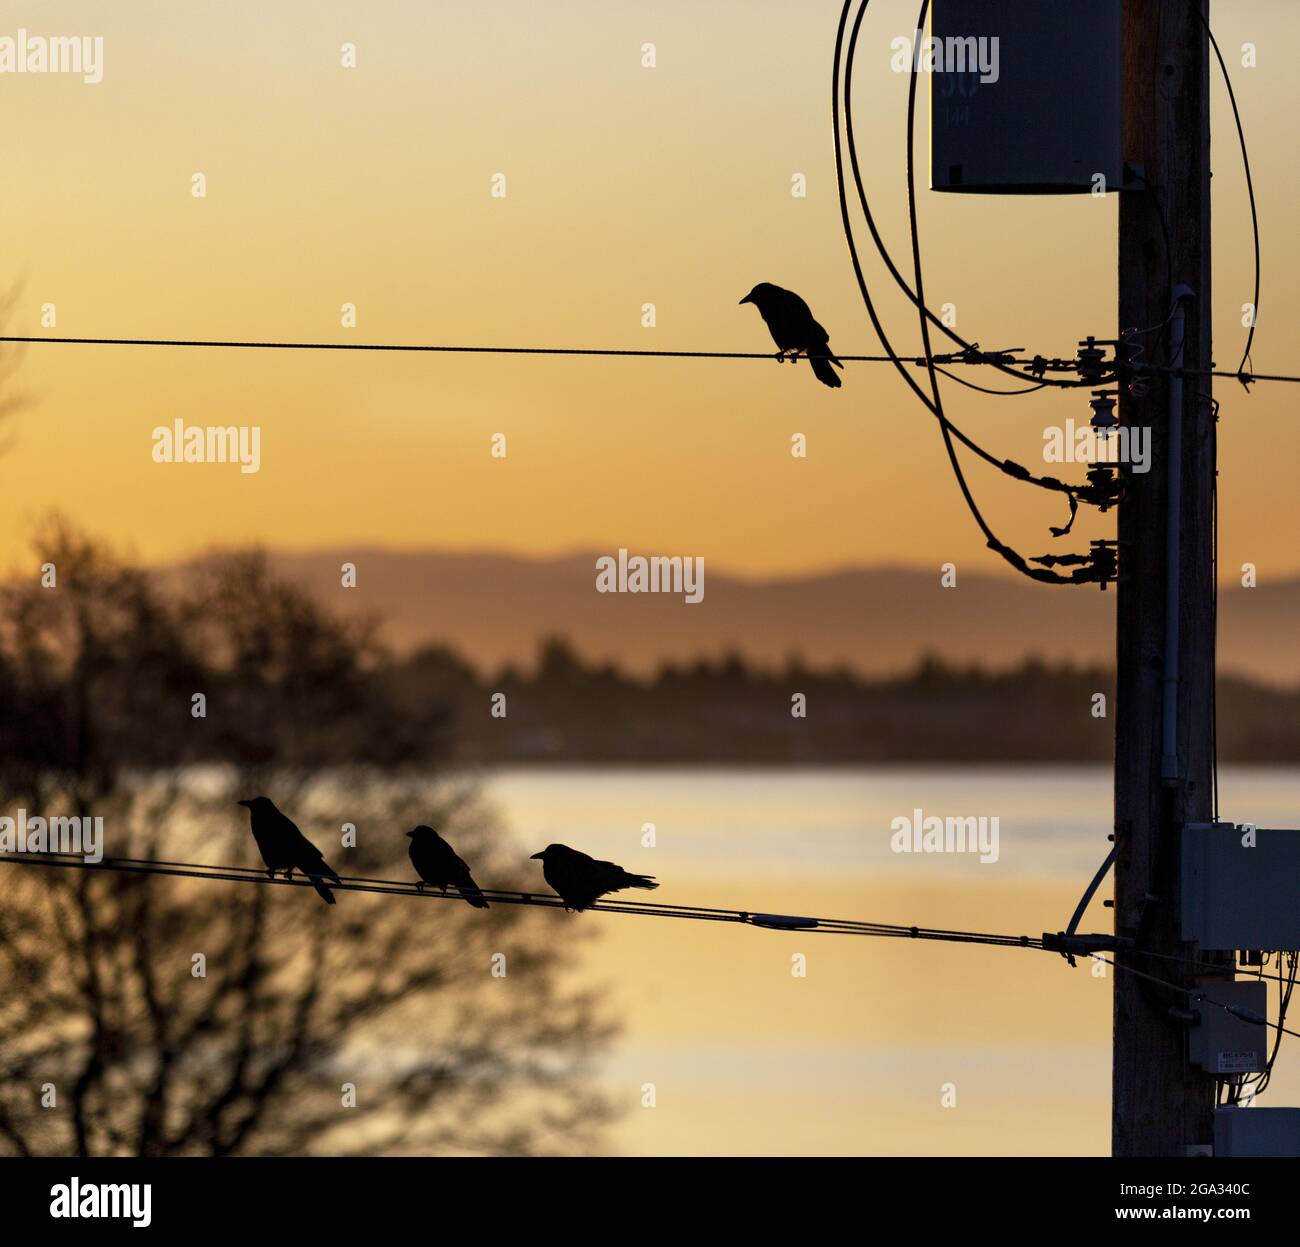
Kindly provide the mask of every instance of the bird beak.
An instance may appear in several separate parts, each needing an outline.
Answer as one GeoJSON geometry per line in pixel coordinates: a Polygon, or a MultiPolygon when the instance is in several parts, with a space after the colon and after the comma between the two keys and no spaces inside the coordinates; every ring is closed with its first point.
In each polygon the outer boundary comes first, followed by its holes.
{"type": "Polygon", "coordinates": [[[413,831],[409,831],[403,834],[406,836],[407,838],[413,837],[413,831]]]}
{"type": "Polygon", "coordinates": [[[739,301],[738,305],[741,305],[752,302],[752,295],[747,295],[739,301]]]}
{"type": "Polygon", "coordinates": [[[251,807],[251,801],[245,799],[241,799],[236,802],[236,804],[249,808],[251,807]]]}
{"type": "Polygon", "coordinates": [[[544,851],[533,854],[530,856],[530,860],[544,860],[544,851]]]}

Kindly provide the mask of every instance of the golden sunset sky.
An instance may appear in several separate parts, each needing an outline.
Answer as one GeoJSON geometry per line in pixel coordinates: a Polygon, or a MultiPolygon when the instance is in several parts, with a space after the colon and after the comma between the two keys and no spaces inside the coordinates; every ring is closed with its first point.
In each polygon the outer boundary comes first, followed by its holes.
{"type": "MultiPolygon", "coordinates": [[[[103,82],[56,76],[0,76],[4,121],[3,284],[21,283],[11,332],[39,333],[41,305],[56,304],[58,335],[771,350],[758,314],[736,302],[759,279],[801,291],[842,354],[879,350],[856,291],[838,217],[830,128],[830,68],[839,4],[725,0],[647,4],[565,3],[139,3],[114,7],[51,2],[8,9],[3,32],[102,34],[103,82]],[[357,304],[357,329],[339,327],[344,302],[357,304]],[[357,44],[357,68],[340,67],[343,43],[357,44]],[[641,328],[642,304],[656,304],[657,328],[641,328]],[[807,199],[791,196],[792,174],[807,175],[807,199]],[[645,42],[656,44],[657,68],[640,66],[645,42]],[[489,195],[495,173],[506,174],[506,198],[489,195]],[[193,174],[206,176],[207,199],[191,196],[193,174]]],[[[30,346],[18,380],[31,403],[2,429],[0,536],[12,564],[37,518],[54,506],[149,560],[172,560],[214,545],[256,541],[296,549],[356,544],[558,553],[581,547],[695,554],[754,576],[880,561],[1003,571],[964,511],[933,423],[887,366],[849,365],[842,391],[820,388],[805,368],[773,363],[378,355],[30,346]],[[174,422],[261,425],[262,470],[154,464],[151,431],[174,422]],[[790,458],[793,432],[808,434],[808,459],[790,458]],[[496,432],[509,438],[505,462],[488,454],[496,432]]],[[[1068,356],[1085,333],[1114,336],[1117,199],[921,196],[930,301],[954,303],[966,338],[1068,356]]],[[[1292,52],[1300,38],[1300,9],[1283,0],[1214,6],[1253,146],[1266,269],[1254,363],[1259,371],[1300,369],[1300,324],[1290,294],[1300,283],[1294,224],[1300,169],[1286,154],[1297,101],[1292,52]],[[1258,45],[1258,68],[1238,67],[1246,40],[1258,45]]],[[[1220,384],[1224,565],[1256,561],[1267,576],[1299,570],[1292,473],[1300,442],[1293,387],[1220,384]]],[[[859,55],[858,129],[879,217],[901,263],[906,257],[902,139],[907,75],[890,72],[890,41],[913,26],[916,2],[876,0],[859,55]]],[[[1235,368],[1251,281],[1247,200],[1225,95],[1215,84],[1217,361],[1235,368]]],[[[948,386],[951,415],[999,452],[1040,465],[1044,426],[1089,415],[1080,397],[987,398],[948,386]]],[[[1036,554],[1062,509],[974,467],[971,475],[999,534],[1036,554]]],[[[872,278],[900,347],[917,350],[916,321],[877,265],[872,278]]],[[[1079,539],[1109,533],[1110,519],[1081,521],[1079,539]]]]}
{"type": "MultiPolygon", "coordinates": [[[[848,261],[835,186],[830,105],[837,0],[274,0],[137,0],[108,6],[48,0],[5,7],[0,33],[103,35],[103,82],[0,74],[1,288],[17,288],[10,334],[752,351],[775,349],[755,309],[737,301],[764,279],[802,293],[840,354],[879,353],[848,261]],[[342,304],[357,305],[357,328],[340,327],[342,304]],[[340,66],[343,44],[357,45],[357,68],[340,66]],[[44,304],[57,307],[57,329],[41,329],[44,304]],[[641,328],[644,303],[656,304],[657,327],[641,328]],[[791,196],[793,175],[806,174],[807,198],[791,196]]],[[[543,556],[588,550],[705,556],[709,566],[761,577],[878,563],[1010,574],[974,527],[950,475],[936,425],[887,365],[847,364],[841,391],[818,386],[805,363],[251,351],[30,345],[16,380],[29,402],[0,426],[0,573],[32,565],[29,536],[52,508],[148,561],[175,561],[216,546],[496,549],[543,556]],[[261,426],[261,471],[154,463],[152,430],[186,424],[261,426]],[[792,434],[807,434],[808,458],[791,458],[792,434]],[[507,459],[489,454],[496,433],[508,437],[507,459]]],[[[791,980],[789,954],[809,950],[782,934],[734,930],[640,932],[612,921],[590,965],[614,983],[627,1029],[620,1065],[621,1151],[1103,1152],[1108,1144],[1110,982],[1054,958],[1013,951],[821,940],[807,980],[791,980]],[[646,1080],[664,1084],[663,1110],[642,1114],[634,1097],[646,1080]],[[938,1088],[960,1080],[963,1111],[944,1115],[938,1088]]],[[[929,302],[956,305],[960,333],[981,345],[1070,357],[1082,336],[1116,337],[1118,198],[937,196],[921,188],[929,302]]],[[[1217,0],[1212,9],[1251,141],[1265,264],[1256,370],[1300,373],[1297,117],[1297,0],[1217,0]],[[1244,42],[1257,45],[1258,67],[1240,67],[1244,42]]],[[[663,899],[1037,934],[1065,920],[1092,866],[1057,874],[846,876],[832,862],[755,880],[727,858],[727,876],[666,864],[663,899]]],[[[1299,387],[1220,381],[1221,563],[1229,572],[1250,560],[1265,580],[1300,573],[1294,474],[1300,451],[1299,387]]],[[[856,67],[858,139],[878,219],[901,266],[908,256],[903,139],[908,75],[890,71],[892,39],[912,32],[919,0],[873,0],[856,67]]],[[[1214,83],[1216,361],[1236,368],[1253,273],[1247,197],[1227,96],[1214,83]]],[[[987,398],[948,384],[949,416],[995,451],[1040,470],[1044,428],[1089,418],[1086,396],[987,398]]],[[[972,464],[969,477],[997,534],[1031,555],[1048,551],[1065,507],[972,464]]],[[[900,350],[920,350],[915,315],[877,262],[867,272],[900,350]]],[[[1092,818],[1100,861],[1109,817],[1109,777],[1097,772],[1092,818]]],[[[1113,534],[1114,516],[1081,516],[1069,548],[1113,534]]],[[[534,837],[547,812],[520,799],[505,821],[534,837]]],[[[723,813],[682,806],[677,844],[723,813]]],[[[1008,833],[1008,859],[1032,862],[1038,843],[1008,833]]],[[[1299,1082],[1289,1066],[1268,1103],[1294,1102],[1299,1082]]],[[[791,861],[799,859],[807,810],[790,815],[791,861]]],[[[566,790],[555,837],[580,814],[566,790]]],[[[928,107],[916,138],[926,167],[928,107]]],[[[885,835],[885,817],[850,832],[885,835]]]]}

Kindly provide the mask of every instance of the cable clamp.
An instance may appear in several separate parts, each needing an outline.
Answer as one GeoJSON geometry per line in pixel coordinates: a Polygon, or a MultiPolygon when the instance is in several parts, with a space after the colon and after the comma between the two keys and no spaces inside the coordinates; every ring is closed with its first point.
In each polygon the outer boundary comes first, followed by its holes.
{"type": "Polygon", "coordinates": [[[1085,934],[1081,935],[1062,932],[1054,933],[1044,932],[1042,938],[1042,946],[1045,951],[1056,951],[1066,958],[1071,966],[1075,965],[1074,956],[1087,956],[1100,951],[1122,951],[1133,947],[1134,942],[1132,938],[1099,933],[1085,934]]]}

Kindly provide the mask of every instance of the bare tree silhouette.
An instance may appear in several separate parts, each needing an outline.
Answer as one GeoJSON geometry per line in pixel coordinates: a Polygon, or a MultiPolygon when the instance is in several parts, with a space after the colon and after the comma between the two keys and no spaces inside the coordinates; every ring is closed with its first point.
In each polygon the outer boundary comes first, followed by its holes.
{"type": "MultiPolygon", "coordinates": [[[[487,912],[437,901],[344,892],[330,909],[305,890],[0,864],[0,1153],[39,1154],[554,1153],[593,1149],[610,1112],[590,1083],[590,1062],[613,1032],[591,995],[566,986],[565,956],[548,938],[553,914],[524,907],[494,906],[487,912]]],[[[103,816],[107,855],[258,863],[238,797],[268,788],[345,873],[410,877],[402,831],[419,821],[452,828],[488,885],[531,887],[520,865],[503,866],[500,839],[472,792],[402,770],[403,736],[384,736],[385,692],[372,674],[381,658],[360,635],[270,576],[256,556],[224,561],[175,596],[61,524],[53,524],[40,539],[39,563],[55,565],[58,586],[9,589],[0,607],[0,810],[103,816]],[[344,822],[357,826],[357,848],[339,848],[344,822]],[[192,696],[208,697],[208,717],[193,718],[192,696]]]]}
{"type": "MultiPolygon", "coordinates": [[[[20,344],[6,343],[0,345],[0,419],[19,409],[28,401],[26,396],[16,389],[12,382],[23,356],[23,349],[20,344]]],[[[7,332],[21,292],[21,285],[16,285],[0,297],[0,331],[7,332]]],[[[4,444],[0,442],[0,449],[4,449],[4,444]]]]}

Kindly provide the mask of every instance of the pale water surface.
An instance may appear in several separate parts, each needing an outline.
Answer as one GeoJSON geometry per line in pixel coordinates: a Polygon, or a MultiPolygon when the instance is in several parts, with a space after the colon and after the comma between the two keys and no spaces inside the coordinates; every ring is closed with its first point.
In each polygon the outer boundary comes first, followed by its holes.
{"type": "MultiPolygon", "coordinates": [[[[581,946],[583,974],[606,990],[625,1028],[601,1074],[625,1112],[611,1136],[619,1150],[636,1153],[1104,1153],[1109,1137],[1110,982],[1084,966],[1071,970],[1059,956],[1024,950],[765,931],[742,926],[594,914],[555,917],[557,940],[590,923],[600,938],[581,946]]],[[[1112,781],[1107,767],[926,767],[791,769],[506,768],[481,773],[486,797],[524,851],[558,840],[659,878],[663,901],[1032,935],[1061,928],[1109,847],[1112,781]],[[890,851],[892,819],[922,815],[998,817],[998,860],[984,865],[973,855],[900,854],[890,851]],[[654,824],[654,847],[644,847],[645,824],[654,824]]],[[[1300,769],[1230,768],[1220,776],[1223,818],[1300,828],[1300,769]]],[[[1284,1050],[1266,1104],[1300,1104],[1299,1049],[1284,1050]]],[[[1084,930],[1110,930],[1106,884],[1084,918],[1084,930]]]]}

